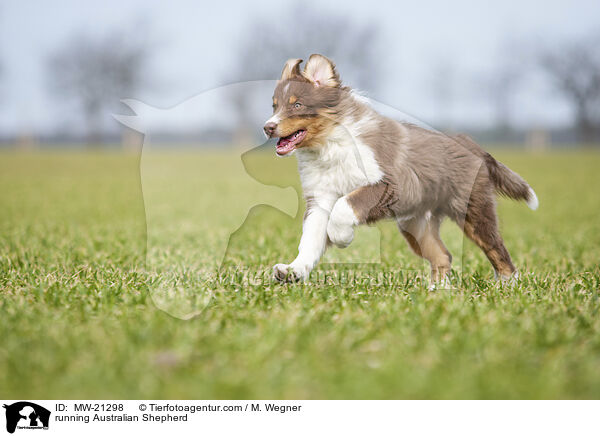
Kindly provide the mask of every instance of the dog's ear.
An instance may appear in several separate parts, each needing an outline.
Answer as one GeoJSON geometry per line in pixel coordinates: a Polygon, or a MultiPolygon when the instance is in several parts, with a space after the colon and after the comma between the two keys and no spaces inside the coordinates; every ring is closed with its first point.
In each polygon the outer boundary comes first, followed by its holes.
{"type": "Polygon", "coordinates": [[[300,59],[289,59],[284,66],[281,76],[280,80],[287,80],[299,77],[301,77],[300,64],[304,60],[300,59]]]}
{"type": "Polygon", "coordinates": [[[339,76],[335,68],[335,64],[324,56],[317,54],[312,54],[307,62],[302,75],[317,87],[323,86],[334,87],[339,87],[341,83],[339,76]]]}

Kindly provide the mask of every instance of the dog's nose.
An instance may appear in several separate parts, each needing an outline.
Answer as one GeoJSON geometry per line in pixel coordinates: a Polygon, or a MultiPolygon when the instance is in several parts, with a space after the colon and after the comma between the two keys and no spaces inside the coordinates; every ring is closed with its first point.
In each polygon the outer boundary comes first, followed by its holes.
{"type": "Polygon", "coordinates": [[[277,127],[277,124],[273,122],[269,122],[265,124],[264,129],[265,133],[268,137],[272,137],[277,127]]]}

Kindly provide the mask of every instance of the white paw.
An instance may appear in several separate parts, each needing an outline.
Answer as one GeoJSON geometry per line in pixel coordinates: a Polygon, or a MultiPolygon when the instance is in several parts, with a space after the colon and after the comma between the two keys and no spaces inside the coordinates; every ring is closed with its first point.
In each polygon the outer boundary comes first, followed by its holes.
{"type": "Polygon", "coordinates": [[[277,281],[285,283],[292,283],[302,281],[308,277],[309,273],[308,269],[285,264],[276,264],[273,268],[274,277],[277,281]]]}
{"type": "Polygon", "coordinates": [[[358,222],[354,211],[346,199],[347,198],[342,197],[335,204],[330,215],[327,227],[327,233],[330,241],[335,245],[341,248],[347,247],[352,241],[354,237],[354,227],[358,222]]]}
{"type": "Polygon", "coordinates": [[[453,288],[450,280],[448,276],[443,277],[440,281],[432,282],[428,288],[429,291],[433,292],[437,290],[441,290],[445,289],[448,290],[453,288]]]}
{"type": "Polygon", "coordinates": [[[350,245],[353,240],[354,236],[354,228],[350,225],[339,224],[330,220],[327,227],[327,233],[330,241],[335,245],[340,248],[344,248],[350,245]]]}
{"type": "Polygon", "coordinates": [[[501,274],[494,270],[494,277],[496,281],[500,281],[502,283],[513,284],[517,284],[519,280],[520,276],[519,272],[520,271],[516,270],[510,275],[509,276],[501,274]]]}

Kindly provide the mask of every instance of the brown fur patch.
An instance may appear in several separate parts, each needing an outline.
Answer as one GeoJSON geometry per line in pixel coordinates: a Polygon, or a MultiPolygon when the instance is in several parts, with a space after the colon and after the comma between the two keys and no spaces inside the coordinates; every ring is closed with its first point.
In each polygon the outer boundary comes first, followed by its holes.
{"type": "Polygon", "coordinates": [[[469,209],[465,220],[463,229],[466,235],[478,246],[482,249],[490,262],[498,274],[505,277],[509,277],[515,270],[513,263],[501,237],[498,231],[495,209],[495,204],[487,201],[480,202],[476,200],[469,205],[469,209]]]}
{"type": "Polygon", "coordinates": [[[313,116],[302,116],[292,117],[284,119],[279,123],[278,128],[279,135],[284,137],[289,135],[301,129],[308,131],[305,138],[297,147],[300,148],[314,145],[327,136],[336,124],[331,118],[315,115],[313,116]]]}
{"type": "Polygon", "coordinates": [[[365,186],[357,189],[347,196],[347,201],[352,208],[356,216],[360,223],[372,223],[384,218],[392,217],[392,212],[390,207],[394,200],[394,195],[391,188],[387,183],[382,182],[374,185],[365,186]]]}

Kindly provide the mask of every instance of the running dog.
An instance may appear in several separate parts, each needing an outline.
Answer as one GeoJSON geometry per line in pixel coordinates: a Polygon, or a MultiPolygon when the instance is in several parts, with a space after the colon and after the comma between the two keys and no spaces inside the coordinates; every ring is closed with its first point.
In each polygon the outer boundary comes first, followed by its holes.
{"type": "Polygon", "coordinates": [[[301,71],[302,59],[291,59],[286,62],[273,94],[273,115],[263,127],[267,137],[277,138],[276,153],[281,156],[296,154],[301,182],[307,206],[298,256],[289,264],[274,265],[274,277],[280,281],[306,280],[330,243],[345,248],[353,241],[355,226],[384,219],[393,219],[415,253],[430,262],[433,283],[444,280],[451,267],[451,256],[439,235],[440,224],[446,216],[455,221],[468,237],[484,251],[499,279],[508,279],[517,273],[498,230],[496,207],[496,194],[527,202],[531,209],[537,209],[538,200],[534,191],[520,176],[495,159],[466,135],[449,136],[411,124],[399,122],[380,115],[369,105],[367,100],[342,84],[333,62],[321,55],[313,54],[301,71]]]}

